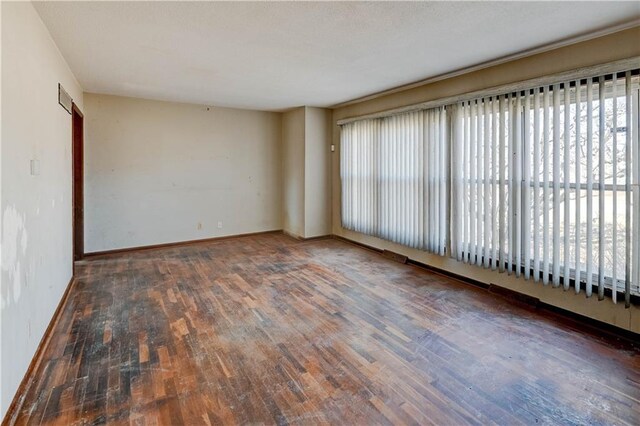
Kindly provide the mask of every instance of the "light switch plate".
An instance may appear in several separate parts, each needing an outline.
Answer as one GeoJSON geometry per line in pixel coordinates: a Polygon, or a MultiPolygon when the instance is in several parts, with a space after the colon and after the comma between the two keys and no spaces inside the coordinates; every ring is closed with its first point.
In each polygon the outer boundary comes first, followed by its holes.
{"type": "Polygon", "coordinates": [[[30,160],[30,174],[33,176],[38,176],[40,173],[40,164],[39,160],[35,159],[31,159],[33,160],[30,160]]]}

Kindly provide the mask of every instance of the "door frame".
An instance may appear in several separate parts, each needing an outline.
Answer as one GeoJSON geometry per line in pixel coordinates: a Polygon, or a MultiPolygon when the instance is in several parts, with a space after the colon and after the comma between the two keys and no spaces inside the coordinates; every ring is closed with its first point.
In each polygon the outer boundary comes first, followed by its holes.
{"type": "Polygon", "coordinates": [[[72,205],[72,233],[73,261],[82,259],[84,255],[84,155],[84,117],[82,113],[74,102],[72,105],[72,205]]]}

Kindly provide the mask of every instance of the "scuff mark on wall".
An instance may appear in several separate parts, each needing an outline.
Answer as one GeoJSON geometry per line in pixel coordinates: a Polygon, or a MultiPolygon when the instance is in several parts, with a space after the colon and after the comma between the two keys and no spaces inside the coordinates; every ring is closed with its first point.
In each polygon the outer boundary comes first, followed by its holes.
{"type": "Polygon", "coordinates": [[[14,205],[6,207],[3,213],[2,224],[2,263],[3,285],[0,294],[0,308],[12,302],[17,303],[21,294],[21,267],[19,257],[25,257],[28,243],[28,233],[26,227],[26,214],[18,212],[14,205]]]}

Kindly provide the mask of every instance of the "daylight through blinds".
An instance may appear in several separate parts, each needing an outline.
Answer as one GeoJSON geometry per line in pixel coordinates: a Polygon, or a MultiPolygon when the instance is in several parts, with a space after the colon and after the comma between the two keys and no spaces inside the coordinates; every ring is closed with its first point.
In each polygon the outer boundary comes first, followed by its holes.
{"type": "Polygon", "coordinates": [[[457,259],[559,286],[569,289],[571,282],[583,283],[588,297],[595,290],[602,299],[605,287],[611,287],[613,300],[617,300],[617,290],[624,290],[628,304],[630,291],[638,292],[638,108],[638,81],[628,72],[622,75],[566,82],[513,94],[461,102],[453,107],[453,189],[452,218],[456,224],[451,243],[457,259]]]}
{"type": "Polygon", "coordinates": [[[576,292],[596,293],[601,300],[609,288],[614,303],[622,293],[628,307],[631,294],[640,294],[640,169],[638,133],[638,72],[627,71],[588,78],[580,78],[511,93],[462,101],[443,107],[351,122],[341,125],[342,222],[345,228],[443,255],[447,252],[457,260],[567,289],[573,285],[576,292]]]}
{"type": "Polygon", "coordinates": [[[341,131],[341,177],[343,185],[342,198],[342,223],[344,228],[364,233],[409,246],[444,255],[447,241],[448,217],[447,203],[448,161],[447,124],[445,108],[437,108],[376,119],[358,121],[344,125],[341,131]]]}

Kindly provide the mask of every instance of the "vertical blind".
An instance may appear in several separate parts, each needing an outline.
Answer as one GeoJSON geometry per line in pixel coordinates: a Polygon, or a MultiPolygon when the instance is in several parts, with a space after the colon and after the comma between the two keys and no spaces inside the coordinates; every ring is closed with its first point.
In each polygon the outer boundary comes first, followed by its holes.
{"type": "Polygon", "coordinates": [[[595,288],[602,300],[605,287],[611,287],[613,301],[617,300],[617,290],[623,290],[628,305],[631,291],[637,293],[639,285],[638,229],[638,92],[636,80],[628,72],[621,76],[614,75],[566,82],[513,94],[461,102],[453,107],[453,189],[452,220],[455,225],[452,237],[452,249],[457,259],[535,280],[569,289],[573,280],[576,293],[580,291],[582,282],[589,297],[595,288]]]}
{"type": "Polygon", "coordinates": [[[589,297],[595,290],[601,300],[609,287],[614,303],[621,291],[628,307],[631,294],[640,294],[640,167],[638,134],[639,120],[637,74],[629,71],[584,79],[578,79],[506,94],[468,100],[444,107],[352,122],[341,127],[342,221],[345,228],[444,255],[450,243],[450,255],[461,261],[567,289],[573,284],[576,292],[585,291],[589,297]]]}
{"type": "Polygon", "coordinates": [[[443,107],[382,118],[358,121],[344,125],[341,131],[341,178],[343,183],[342,200],[342,226],[347,229],[375,236],[408,246],[444,255],[447,242],[448,216],[448,151],[446,114],[443,107]]]}

